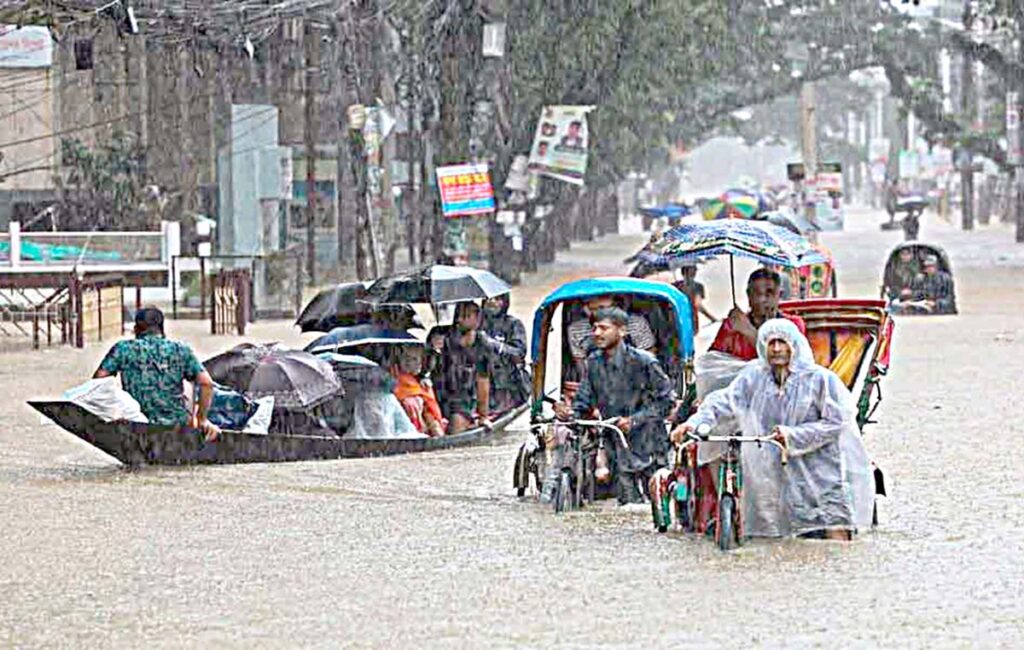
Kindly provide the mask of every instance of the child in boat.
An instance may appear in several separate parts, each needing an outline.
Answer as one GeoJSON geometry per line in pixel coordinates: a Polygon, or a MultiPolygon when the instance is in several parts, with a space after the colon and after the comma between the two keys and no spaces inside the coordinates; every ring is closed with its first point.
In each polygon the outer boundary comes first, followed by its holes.
{"type": "Polygon", "coordinates": [[[395,362],[392,366],[392,374],[396,381],[394,393],[417,430],[432,437],[444,436],[448,423],[443,417],[432,387],[422,378],[425,350],[416,346],[402,346],[395,362]]]}

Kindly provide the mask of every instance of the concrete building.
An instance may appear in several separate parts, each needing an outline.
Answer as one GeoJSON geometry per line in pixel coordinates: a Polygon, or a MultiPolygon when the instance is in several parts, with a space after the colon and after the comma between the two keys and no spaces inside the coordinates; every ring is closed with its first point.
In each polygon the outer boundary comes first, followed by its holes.
{"type": "Polygon", "coordinates": [[[0,27],[0,229],[12,218],[28,223],[34,215],[36,203],[53,198],[56,143],[52,135],[56,125],[56,99],[54,91],[53,45],[48,28],[31,26],[19,28],[9,25],[0,27]]]}

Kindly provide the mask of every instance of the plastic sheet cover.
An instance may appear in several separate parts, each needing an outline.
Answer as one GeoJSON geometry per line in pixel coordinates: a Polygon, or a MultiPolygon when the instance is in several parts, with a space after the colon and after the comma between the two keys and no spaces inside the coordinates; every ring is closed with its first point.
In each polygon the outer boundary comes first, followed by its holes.
{"type": "Polygon", "coordinates": [[[744,445],[742,452],[744,526],[749,536],[776,537],[826,529],[866,528],[870,525],[874,500],[874,485],[871,467],[856,424],[856,413],[852,396],[835,374],[816,365],[806,339],[789,320],[775,319],[761,326],[758,337],[759,359],[746,366],[728,388],[709,395],[688,422],[692,425],[711,424],[725,417],[735,417],[744,435],[766,436],[777,426],[786,433],[790,454],[788,466],[781,465],[779,451],[773,446],[744,445]],[[793,351],[788,377],[780,389],[766,361],[767,342],[777,338],[787,341],[793,351]]]}
{"type": "Polygon", "coordinates": [[[84,383],[67,391],[62,395],[62,399],[75,403],[107,422],[124,421],[143,423],[148,423],[148,418],[144,415],[138,402],[127,392],[121,386],[120,380],[113,376],[91,379],[84,383]]]}
{"type": "Polygon", "coordinates": [[[351,430],[345,434],[343,438],[370,439],[422,438],[428,437],[417,430],[408,417],[397,398],[391,392],[379,391],[367,391],[355,396],[354,419],[351,430]]]}

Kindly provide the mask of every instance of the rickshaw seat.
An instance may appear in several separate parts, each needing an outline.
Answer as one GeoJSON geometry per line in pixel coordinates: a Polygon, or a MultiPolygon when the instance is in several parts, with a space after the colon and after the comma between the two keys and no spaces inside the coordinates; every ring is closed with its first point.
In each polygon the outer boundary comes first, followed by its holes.
{"type": "Polygon", "coordinates": [[[838,351],[835,357],[828,366],[851,391],[858,381],[861,369],[874,340],[873,336],[869,334],[865,334],[858,336],[850,336],[838,351]]]}

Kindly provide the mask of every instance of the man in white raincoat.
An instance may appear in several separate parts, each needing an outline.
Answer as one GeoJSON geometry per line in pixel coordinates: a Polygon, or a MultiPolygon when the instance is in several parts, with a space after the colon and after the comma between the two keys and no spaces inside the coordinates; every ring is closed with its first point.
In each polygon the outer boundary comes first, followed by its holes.
{"type": "Polygon", "coordinates": [[[870,526],[874,499],[874,485],[870,465],[857,428],[853,397],[835,374],[815,363],[808,341],[792,322],[775,318],[764,323],[759,330],[757,342],[758,360],[748,364],[728,387],[708,395],[696,413],[670,434],[677,445],[701,425],[712,425],[721,418],[735,417],[745,436],[772,436],[788,448],[789,463],[782,466],[779,451],[774,445],[744,445],[742,451],[744,528],[747,536],[770,537],[797,535],[849,540],[856,529],[870,526]]]}

